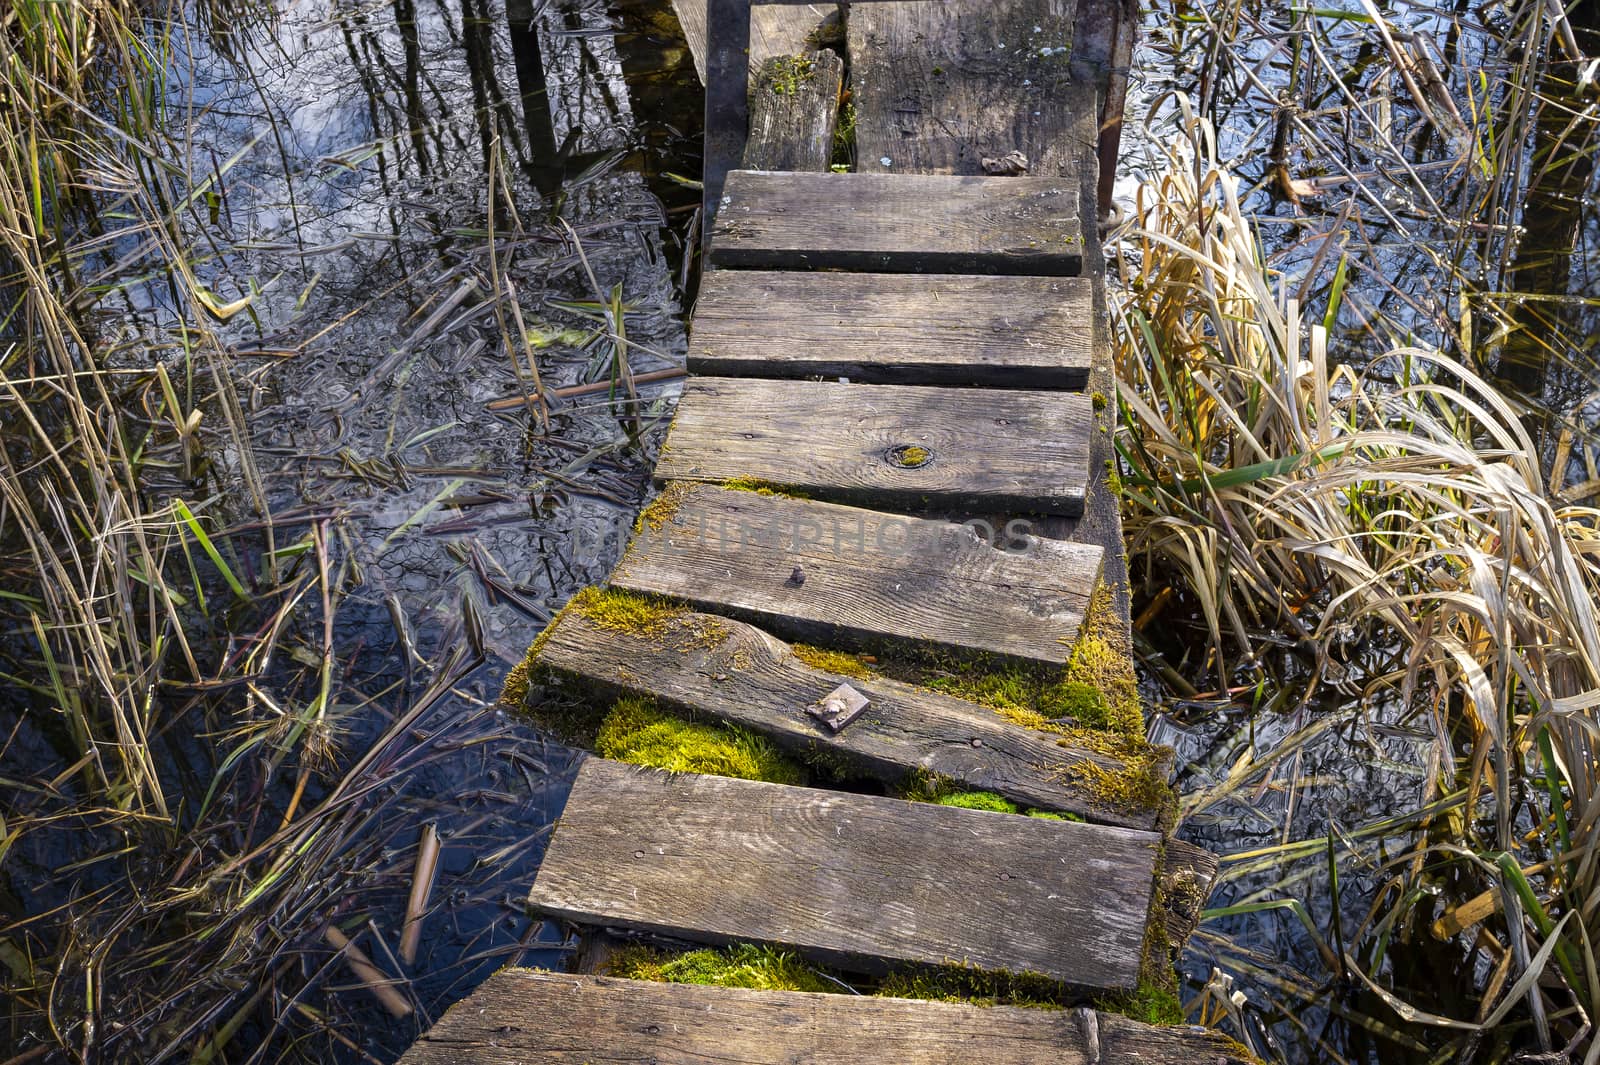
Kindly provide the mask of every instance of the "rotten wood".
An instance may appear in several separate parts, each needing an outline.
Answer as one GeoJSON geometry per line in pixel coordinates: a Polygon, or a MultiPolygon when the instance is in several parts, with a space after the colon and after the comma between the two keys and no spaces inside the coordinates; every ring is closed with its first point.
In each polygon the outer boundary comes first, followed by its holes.
{"type": "Polygon", "coordinates": [[[756,170],[827,171],[831,160],[844,72],[843,59],[833,51],[813,51],[795,55],[776,56],[765,61],[758,70],[751,92],[749,134],[743,158],[744,168],[756,170]]]}
{"type": "Polygon", "coordinates": [[[686,385],[654,474],[657,481],[688,480],[719,482],[746,479],[826,500],[903,508],[952,508],[981,513],[1076,515],[1081,511],[1088,476],[1089,436],[1094,419],[1090,399],[1083,394],[732,378],[694,377],[686,385]]]}
{"type": "Polygon", "coordinates": [[[724,270],[707,272],[702,280],[692,325],[687,367],[695,374],[784,378],[841,377],[865,383],[983,386],[1002,388],[1082,389],[1092,360],[1093,313],[1091,280],[1071,278],[724,270]]]}
{"type": "Polygon", "coordinates": [[[649,513],[610,580],[613,586],[640,593],[662,595],[763,625],[780,634],[829,646],[894,647],[915,655],[943,652],[1054,666],[1066,665],[1100,572],[1101,548],[1033,537],[1016,528],[992,528],[976,522],[960,524],[707,485],[675,485],[667,501],[649,513]]]}
{"type": "Polygon", "coordinates": [[[1160,835],[1149,832],[693,774],[670,774],[590,757],[582,766],[528,896],[532,910],[576,923],[626,928],[708,943],[757,942],[787,945],[828,963],[867,972],[898,963],[970,965],[982,970],[1038,973],[1086,989],[1127,989],[1137,984],[1160,835]],[[958,848],[929,846],[929,840],[960,840],[958,848]]]}
{"type": "Polygon", "coordinates": [[[1084,240],[1078,217],[1079,190],[1076,178],[1000,177],[949,177],[880,173],[822,174],[739,170],[729,174],[713,231],[710,255],[715,266],[776,269],[835,269],[890,272],[985,273],[1063,276],[1081,273],[1084,240]]]}

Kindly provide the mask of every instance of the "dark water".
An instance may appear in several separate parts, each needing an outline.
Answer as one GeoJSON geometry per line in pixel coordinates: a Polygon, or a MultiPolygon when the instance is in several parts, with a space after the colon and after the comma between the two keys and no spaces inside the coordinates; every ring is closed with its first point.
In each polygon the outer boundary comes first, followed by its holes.
{"type": "MultiPolygon", "coordinates": [[[[521,902],[568,784],[572,757],[495,706],[504,675],[571,593],[608,575],[643,496],[677,384],[641,385],[636,404],[602,391],[553,401],[547,434],[527,406],[491,411],[490,402],[526,392],[533,358],[548,390],[610,380],[619,353],[599,304],[618,301],[634,374],[681,366],[685,346],[679,295],[692,196],[661,199],[641,172],[696,133],[635,117],[616,45],[617,17],[597,3],[505,7],[499,0],[405,0],[367,4],[303,1],[205,8],[161,42],[170,48],[168,120],[184,187],[202,190],[172,236],[219,305],[249,301],[213,327],[227,350],[246,446],[215,432],[192,478],[174,475],[151,486],[203,501],[228,530],[218,536],[247,580],[305,589],[287,608],[276,657],[245,692],[210,701],[169,742],[175,795],[198,807],[225,751],[205,742],[251,708],[301,705],[316,689],[320,655],[331,655],[330,753],[299,800],[293,774],[263,777],[265,819],[349,794],[323,869],[274,920],[275,956],[261,968],[283,991],[243,1029],[259,1056],[391,1060],[450,1003],[503,964],[559,965],[565,949],[559,930],[528,919],[521,902]],[[332,958],[318,933],[337,921],[401,984],[416,1012],[396,1022],[332,958]],[[415,965],[394,957],[422,825],[439,828],[443,858],[415,965]],[[320,551],[330,572],[321,580],[295,585],[320,551]]],[[[181,358],[183,316],[148,247],[131,233],[90,262],[104,320],[128,369],[169,361],[186,404],[206,407],[207,428],[224,421],[212,383],[181,358]]],[[[141,869],[76,861],[108,844],[77,823],[27,835],[4,863],[10,913],[43,913],[67,896],[114,886],[129,873],[160,884],[183,856],[150,856],[141,869]]],[[[46,723],[8,711],[4,765],[34,773],[54,761],[46,723]]],[[[169,1034],[151,1019],[118,1060],[146,1060],[169,1034]]],[[[271,613],[227,618],[245,640],[271,613]]],[[[219,632],[217,656],[237,645],[219,632]]]]}

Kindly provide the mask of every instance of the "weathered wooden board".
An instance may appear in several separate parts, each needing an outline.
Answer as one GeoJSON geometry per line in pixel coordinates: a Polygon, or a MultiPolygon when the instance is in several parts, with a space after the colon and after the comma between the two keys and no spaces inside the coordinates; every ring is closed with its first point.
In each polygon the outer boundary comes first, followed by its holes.
{"type": "Polygon", "coordinates": [[[945,507],[1015,514],[1074,514],[1080,512],[1088,476],[1088,452],[1093,413],[1090,399],[1082,394],[735,378],[695,377],[686,384],[655,471],[656,480],[728,481],[743,478],[833,501],[906,507],[945,507]]]}
{"type": "Polygon", "coordinates": [[[669,984],[508,968],[495,973],[466,999],[453,1007],[401,1058],[401,1065],[696,1065],[714,1061],[722,1065],[969,1065],[976,1060],[995,1065],[1247,1065],[1229,1040],[1200,1028],[1154,1028],[1113,1014],[995,1007],[902,999],[669,984]]]}
{"type": "Polygon", "coordinates": [[[1073,27],[1078,0],[1013,0],[996,5],[911,2],[862,4],[852,10],[846,33],[851,64],[858,170],[869,172],[985,175],[984,161],[1020,151],[1027,157],[1029,174],[1050,177],[1076,177],[1085,151],[1093,152],[1098,136],[1095,86],[1075,83],[1073,73],[1073,27]]]}
{"type": "Polygon", "coordinates": [[[740,170],[729,173],[712,234],[711,259],[716,266],[778,269],[823,268],[891,272],[990,273],[1062,276],[1081,273],[1084,240],[1078,217],[1080,191],[1077,178],[951,177],[880,173],[822,174],[740,170]]]}
{"type": "Polygon", "coordinates": [[[641,694],[696,717],[718,719],[768,736],[786,748],[801,752],[821,751],[861,772],[898,784],[916,771],[928,771],[974,788],[996,792],[1025,807],[1076,813],[1091,821],[1145,829],[1156,828],[1158,811],[1107,805],[1073,776],[1068,767],[1089,763],[1110,771],[1122,769],[1121,761],[1095,751],[1062,746],[1056,736],[1018,726],[987,707],[889,679],[850,677],[816,669],[794,655],[787,644],[753,626],[706,614],[688,613],[663,634],[633,634],[600,627],[577,611],[567,611],[554,623],[540,644],[540,665],[582,686],[584,698],[605,698],[615,694],[641,694]],[[805,710],[844,682],[869,700],[867,711],[841,731],[833,734],[805,710]],[[721,630],[727,636],[710,647],[702,634],[721,630]]]}
{"type": "Polygon", "coordinates": [[[844,72],[843,59],[833,51],[814,51],[795,56],[780,56],[767,60],[758,71],[750,98],[749,134],[742,163],[749,170],[826,171],[830,164],[844,72]]]}
{"type": "Polygon", "coordinates": [[[663,595],[760,624],[781,635],[832,646],[896,647],[911,653],[961,652],[1055,666],[1066,663],[1100,572],[1101,548],[946,522],[704,485],[675,485],[676,507],[665,521],[658,510],[633,539],[610,584],[640,593],[663,595]]]}
{"type": "MultiPolygon", "coordinates": [[[[768,59],[775,56],[792,55],[815,50],[820,36],[827,33],[826,26],[838,24],[838,5],[831,3],[819,3],[801,6],[781,5],[760,5],[752,7],[749,50],[752,74],[768,59]]],[[[672,0],[672,6],[678,17],[702,84],[705,80],[706,32],[706,0],[672,0]]]]}
{"type": "Polygon", "coordinates": [[[788,945],[833,964],[869,971],[898,963],[967,964],[981,969],[1039,973],[1085,988],[1132,988],[1137,982],[1160,836],[1155,833],[693,774],[674,775],[592,758],[583,763],[528,897],[533,910],[584,925],[629,928],[710,943],[745,941],[788,945]]]}
{"type": "MultiPolygon", "coordinates": [[[[860,169],[885,172],[880,159],[890,156],[889,172],[980,173],[982,156],[1019,150],[1028,157],[1033,176],[1079,180],[1082,193],[1080,216],[1093,219],[1097,184],[1098,106],[1095,102],[1105,91],[1118,3],[1079,0],[1075,27],[1066,28],[1074,7],[1072,0],[1010,0],[1002,7],[909,2],[861,4],[852,10],[847,39],[860,169]],[[1079,85],[1069,83],[1075,72],[1085,79],[1079,85]],[[1071,50],[1064,56],[1054,50],[1065,45],[1071,50]]],[[[1127,575],[1118,500],[1103,477],[1091,481],[1081,519],[1044,524],[1044,532],[1105,547],[1105,577],[1124,619],[1127,615],[1127,575]]],[[[1094,278],[1093,344],[1096,354],[1086,389],[1115,395],[1103,279],[1104,267],[1098,240],[1086,243],[1084,274],[1094,278]]],[[[1114,458],[1108,433],[1091,435],[1090,469],[1098,471],[1114,458]]]]}
{"type": "Polygon", "coordinates": [[[986,386],[1000,388],[1082,389],[1092,360],[1093,314],[1092,281],[1082,278],[722,270],[704,274],[695,307],[688,358],[690,373],[729,376],[780,377],[843,377],[865,383],[986,386]]]}

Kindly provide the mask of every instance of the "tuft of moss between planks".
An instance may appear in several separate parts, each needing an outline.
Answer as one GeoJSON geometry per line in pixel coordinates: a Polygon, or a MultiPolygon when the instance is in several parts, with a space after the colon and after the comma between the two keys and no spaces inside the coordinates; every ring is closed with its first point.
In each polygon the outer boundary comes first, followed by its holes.
{"type": "Polygon", "coordinates": [[[673,953],[633,944],[618,951],[602,966],[605,975],[621,978],[709,986],[808,992],[832,992],[840,990],[795,953],[753,944],[735,944],[722,950],[709,948],[673,953]]]}
{"type": "Polygon", "coordinates": [[[659,709],[652,700],[637,695],[619,698],[599,726],[595,743],[596,754],[613,760],[675,772],[695,773],[783,784],[803,784],[807,780],[804,768],[763,737],[735,727],[687,721],[659,709]]]}

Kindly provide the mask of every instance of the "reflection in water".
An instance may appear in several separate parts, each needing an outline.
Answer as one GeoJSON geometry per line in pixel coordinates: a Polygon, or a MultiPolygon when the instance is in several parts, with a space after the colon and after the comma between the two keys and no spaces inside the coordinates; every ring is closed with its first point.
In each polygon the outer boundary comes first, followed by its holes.
{"type": "MultiPolygon", "coordinates": [[[[563,950],[561,930],[529,920],[520,904],[563,796],[571,755],[504,715],[495,704],[502,679],[542,625],[577,588],[603,579],[620,552],[672,402],[671,385],[646,386],[626,410],[601,394],[551,400],[547,435],[532,404],[494,414],[488,402],[530,392],[535,369],[547,391],[611,377],[620,355],[599,302],[620,305],[635,373],[682,364],[684,342],[673,278],[661,241],[662,207],[637,174],[617,167],[638,139],[603,7],[397,0],[384,4],[283,0],[254,20],[178,27],[169,84],[175,163],[200,207],[172,216],[198,282],[235,311],[213,326],[231,354],[247,446],[213,440],[199,469],[153,473],[152,491],[208,497],[235,525],[219,538],[247,583],[303,589],[282,611],[271,663],[200,701],[181,729],[165,737],[173,806],[200,809],[215,777],[230,803],[258,805],[195,853],[130,856],[55,875],[106,844],[73,824],[29,834],[5,863],[8,915],[46,913],[70,896],[164,882],[261,842],[297,814],[334,800],[339,814],[314,838],[317,867],[249,931],[267,993],[172,970],[161,1023],[136,1024],[131,989],[107,988],[107,1009],[127,1005],[108,1041],[118,1060],[144,1060],[185,1047],[183,1034],[237,1015],[238,1045],[320,1061],[390,1058],[475,983],[504,963],[556,964],[563,950]],[[334,743],[324,763],[305,770],[269,751],[232,761],[207,739],[270,708],[311,706],[326,675],[322,721],[334,743]],[[415,965],[393,957],[423,824],[439,826],[443,859],[415,965]],[[416,1012],[397,1023],[352,981],[321,938],[331,921],[398,978],[416,1012]],[[519,91],[508,99],[501,82],[515,69],[519,91]],[[273,519],[248,511],[258,494],[273,519]]],[[[159,358],[197,406],[210,386],[186,374],[183,307],[165,277],[161,249],[131,230],[111,234],[84,266],[125,367],[145,371],[159,358]]],[[[0,702],[0,774],[56,776],[71,752],[52,752],[47,719],[0,702]]],[[[268,623],[240,609],[215,636],[217,661],[233,662],[230,638],[268,623]]],[[[49,925],[40,923],[17,940],[48,958],[49,925]]],[[[120,930],[107,949],[144,950],[143,931],[120,930]]]]}

